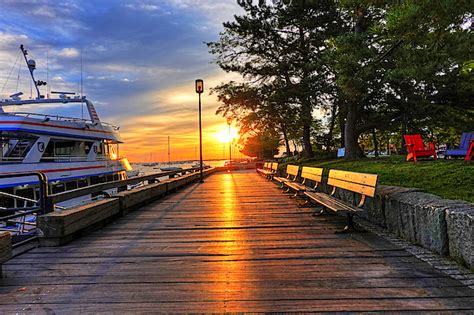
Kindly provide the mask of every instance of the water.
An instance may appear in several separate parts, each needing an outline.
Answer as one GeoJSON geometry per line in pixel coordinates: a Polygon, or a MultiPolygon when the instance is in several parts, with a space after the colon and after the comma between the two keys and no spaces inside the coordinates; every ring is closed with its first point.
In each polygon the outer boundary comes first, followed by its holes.
{"type": "MultiPolygon", "coordinates": [[[[154,166],[149,166],[143,165],[149,163],[136,163],[132,164],[133,169],[139,171],[140,175],[147,175],[162,172],[159,168],[166,167],[179,167],[183,169],[192,168],[194,165],[199,164],[199,160],[186,163],[181,163],[171,162],[170,164],[166,163],[159,163],[154,166]]],[[[217,161],[204,161],[204,166],[208,166],[217,167],[224,166],[226,160],[219,160],[217,161]]]]}

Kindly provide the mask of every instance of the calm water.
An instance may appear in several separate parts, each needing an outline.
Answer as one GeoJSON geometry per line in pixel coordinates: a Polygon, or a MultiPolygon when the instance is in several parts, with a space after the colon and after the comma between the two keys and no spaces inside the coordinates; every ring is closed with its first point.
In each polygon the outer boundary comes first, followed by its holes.
{"type": "MultiPolygon", "coordinates": [[[[189,168],[191,168],[194,164],[198,164],[200,162],[198,161],[191,163],[174,163],[172,162],[171,164],[165,163],[159,163],[155,166],[146,166],[147,163],[142,163],[132,164],[132,166],[134,170],[138,169],[140,173],[140,175],[146,175],[161,172],[160,168],[163,167],[179,167],[184,169],[189,168]]],[[[204,165],[207,166],[217,167],[220,166],[224,166],[225,160],[221,160],[217,161],[204,161],[204,165]]]]}

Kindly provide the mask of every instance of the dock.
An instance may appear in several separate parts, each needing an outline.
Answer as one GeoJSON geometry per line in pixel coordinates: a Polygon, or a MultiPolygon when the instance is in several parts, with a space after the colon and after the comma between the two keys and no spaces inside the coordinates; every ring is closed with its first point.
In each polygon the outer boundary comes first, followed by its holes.
{"type": "Polygon", "coordinates": [[[372,233],[333,234],[345,225],[345,218],[333,214],[313,218],[314,209],[297,207],[297,202],[281,192],[275,184],[251,171],[214,173],[203,184],[195,183],[175,193],[145,206],[90,234],[61,247],[39,247],[12,259],[4,265],[4,278],[0,280],[0,313],[43,313],[70,314],[74,313],[227,312],[370,312],[384,311],[401,312],[425,311],[430,312],[474,312],[474,290],[432,267],[401,248],[372,233]]]}

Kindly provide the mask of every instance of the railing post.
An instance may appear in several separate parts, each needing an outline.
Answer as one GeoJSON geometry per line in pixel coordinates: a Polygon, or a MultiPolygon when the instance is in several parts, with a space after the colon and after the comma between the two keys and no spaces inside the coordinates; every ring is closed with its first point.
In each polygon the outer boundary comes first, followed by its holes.
{"type": "Polygon", "coordinates": [[[49,213],[54,211],[54,206],[52,198],[49,195],[49,189],[47,176],[43,173],[39,172],[34,174],[38,175],[39,181],[40,205],[40,209],[43,215],[44,214],[49,213]]]}

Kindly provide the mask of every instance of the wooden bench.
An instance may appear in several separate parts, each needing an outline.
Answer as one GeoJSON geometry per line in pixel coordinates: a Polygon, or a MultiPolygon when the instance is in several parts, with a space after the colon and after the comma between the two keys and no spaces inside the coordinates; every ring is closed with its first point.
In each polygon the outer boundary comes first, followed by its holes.
{"type": "Polygon", "coordinates": [[[269,162],[265,162],[263,166],[263,168],[259,168],[257,169],[257,173],[264,175],[266,173],[271,171],[273,169],[271,168],[273,163],[269,162]]]}
{"type": "Polygon", "coordinates": [[[300,177],[302,180],[302,182],[295,181],[285,182],[284,184],[291,190],[295,191],[295,195],[292,197],[297,197],[299,193],[307,191],[315,191],[319,184],[322,182],[323,168],[303,167],[301,173],[300,177]],[[312,181],[312,186],[308,186],[308,181],[312,181]]]}
{"type": "Polygon", "coordinates": [[[278,163],[268,163],[270,164],[269,169],[265,170],[262,171],[261,174],[270,180],[271,180],[276,173],[278,169],[278,163]]]}
{"type": "MultiPolygon", "coordinates": [[[[286,177],[282,177],[274,176],[273,177],[274,180],[281,184],[280,188],[284,189],[283,188],[285,187],[285,183],[294,182],[296,181],[299,171],[299,166],[293,165],[288,165],[287,168],[286,172],[287,176],[286,177]]],[[[286,192],[287,192],[290,190],[288,189],[286,192]]]]}
{"type": "Polygon", "coordinates": [[[348,221],[346,227],[341,231],[335,233],[347,233],[356,230],[353,224],[353,215],[363,211],[362,207],[366,201],[366,197],[374,197],[375,195],[378,178],[378,175],[351,172],[335,170],[330,170],[328,180],[328,185],[333,187],[332,191],[330,195],[321,192],[305,191],[304,194],[308,199],[309,202],[315,202],[323,206],[323,210],[317,215],[322,214],[328,209],[329,209],[335,212],[342,211],[346,212],[348,221]],[[342,201],[334,196],[338,188],[347,190],[354,193],[354,205],[352,205],[342,201]],[[359,203],[356,206],[356,193],[361,196],[359,203]]]}

